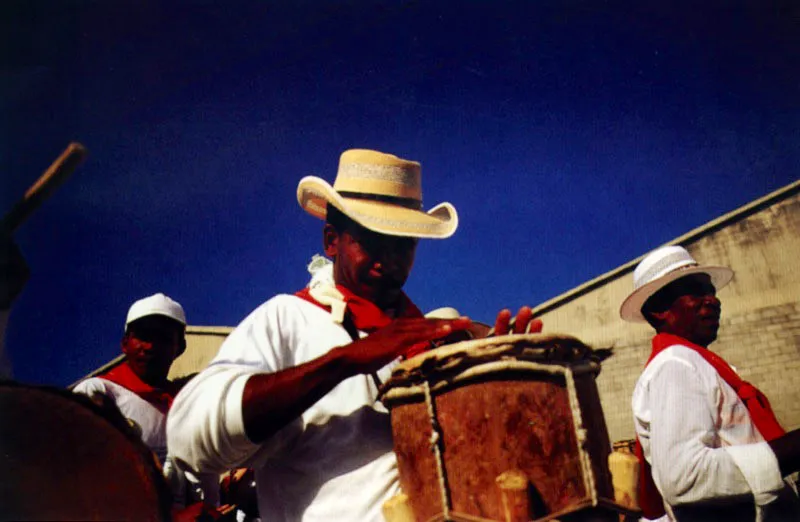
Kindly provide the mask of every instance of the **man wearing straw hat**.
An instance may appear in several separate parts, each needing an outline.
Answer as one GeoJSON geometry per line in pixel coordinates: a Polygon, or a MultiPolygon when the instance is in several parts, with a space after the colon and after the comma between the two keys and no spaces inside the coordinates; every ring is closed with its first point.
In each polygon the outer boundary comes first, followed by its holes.
{"type": "MultiPolygon", "coordinates": [[[[420,164],[376,151],[355,149],[343,152],[334,186],[314,176],[301,179],[297,193],[299,204],[309,214],[325,221],[323,232],[324,253],[333,260],[333,284],[315,284],[292,295],[277,295],[256,309],[232,332],[213,361],[178,396],[168,418],[169,448],[192,468],[217,471],[243,466],[255,468],[261,518],[270,521],[380,521],[382,504],[398,492],[398,479],[388,412],[378,400],[378,384],[387,379],[395,362],[427,348],[433,341],[470,327],[469,318],[426,319],[402,290],[412,266],[419,238],[447,238],[456,231],[458,220],[454,206],[445,202],[423,211],[420,164]]],[[[526,306],[518,313],[514,331],[542,328],[526,306]]],[[[499,313],[495,331],[501,334],[509,331],[510,310],[499,313]]]]}
{"type": "Polygon", "coordinates": [[[707,347],[716,340],[722,306],[716,292],[730,282],[734,271],[724,267],[699,265],[683,247],[667,246],[656,250],[645,257],[634,271],[634,291],[622,304],[620,314],[625,321],[649,323],[656,331],[649,360],[635,387],[632,402],[641,472],[639,494],[643,513],[648,519],[689,521],[800,520],[800,511],[782,478],[800,469],[800,429],[786,434],[776,419],[766,398],[758,389],[741,379],[723,359],[707,347]]]}

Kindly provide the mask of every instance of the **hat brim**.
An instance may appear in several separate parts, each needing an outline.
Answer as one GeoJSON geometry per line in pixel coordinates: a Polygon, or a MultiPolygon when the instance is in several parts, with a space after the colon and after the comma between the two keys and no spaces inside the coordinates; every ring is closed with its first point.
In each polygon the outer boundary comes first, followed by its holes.
{"type": "Polygon", "coordinates": [[[727,285],[733,277],[734,273],[730,268],[717,266],[688,266],[674,271],[649,283],[642,286],[631,293],[622,304],[620,310],[620,317],[624,320],[630,322],[647,322],[641,311],[642,307],[649,298],[659,290],[675,280],[694,274],[702,273],[709,275],[711,282],[717,291],[727,285]]]}
{"type": "Polygon", "coordinates": [[[452,236],[458,225],[458,217],[455,208],[449,203],[441,203],[427,212],[412,209],[386,202],[348,198],[343,197],[338,193],[323,179],[313,176],[307,176],[300,180],[297,191],[298,204],[311,215],[324,220],[326,216],[326,204],[330,203],[344,214],[362,226],[372,231],[386,235],[407,237],[443,239],[452,236]]]}

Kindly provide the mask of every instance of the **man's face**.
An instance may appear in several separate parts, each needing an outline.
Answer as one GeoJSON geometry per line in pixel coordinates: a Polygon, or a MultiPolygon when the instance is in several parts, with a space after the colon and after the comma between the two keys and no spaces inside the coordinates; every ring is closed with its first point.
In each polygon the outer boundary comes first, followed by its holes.
{"type": "Polygon", "coordinates": [[[664,311],[652,313],[662,322],[659,331],[674,334],[701,346],[706,347],[716,340],[721,310],[720,300],[716,296],[716,291],[707,274],[693,274],[670,283],[657,293],[657,298],[668,307],[664,311]]]}
{"type": "Polygon", "coordinates": [[[334,278],[336,283],[344,286],[355,294],[372,302],[381,307],[391,306],[396,302],[409,275],[414,262],[417,240],[412,238],[389,236],[370,231],[356,224],[351,224],[344,232],[339,232],[327,223],[324,230],[326,254],[334,259],[334,278]]]}
{"type": "Polygon", "coordinates": [[[142,380],[152,385],[161,384],[166,378],[172,363],[182,350],[184,346],[184,329],[182,324],[164,316],[154,315],[145,317],[132,322],[128,327],[128,332],[122,340],[122,351],[126,355],[129,366],[142,380]]]}

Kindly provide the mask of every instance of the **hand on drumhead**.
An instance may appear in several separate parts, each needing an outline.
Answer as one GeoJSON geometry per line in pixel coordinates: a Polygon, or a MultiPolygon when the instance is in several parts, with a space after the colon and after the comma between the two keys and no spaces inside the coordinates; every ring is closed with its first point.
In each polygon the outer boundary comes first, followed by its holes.
{"type": "Polygon", "coordinates": [[[515,334],[530,333],[541,333],[543,326],[542,320],[532,318],[532,309],[527,306],[522,306],[518,312],[516,317],[513,322],[513,331],[512,328],[512,318],[510,309],[503,309],[498,313],[493,331],[493,335],[497,336],[511,333],[515,334]]]}
{"type": "Polygon", "coordinates": [[[378,370],[398,357],[418,352],[420,344],[428,344],[432,341],[443,338],[454,332],[467,329],[471,324],[471,320],[466,317],[460,317],[456,319],[427,319],[421,318],[396,320],[366,337],[340,348],[344,351],[347,360],[359,373],[367,373],[378,370]]]}

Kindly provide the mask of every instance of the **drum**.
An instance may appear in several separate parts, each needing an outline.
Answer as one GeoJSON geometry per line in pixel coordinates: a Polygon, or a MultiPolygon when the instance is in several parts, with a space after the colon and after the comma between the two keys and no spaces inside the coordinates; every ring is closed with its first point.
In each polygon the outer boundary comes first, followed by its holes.
{"type": "Polygon", "coordinates": [[[467,341],[425,352],[400,364],[382,389],[382,402],[389,408],[401,485],[417,521],[451,520],[463,521],[550,520],[619,520],[607,461],[611,449],[595,380],[601,366],[590,348],[571,336],[523,334],[467,341]],[[510,493],[505,485],[517,482],[517,493],[510,493]],[[582,518],[578,512],[593,512],[582,518]]]}
{"type": "Polygon", "coordinates": [[[102,398],[96,403],[84,396],[53,388],[30,386],[0,381],[0,514],[0,520],[28,521],[33,520],[100,520],[161,521],[170,519],[171,497],[155,456],[145,445],[112,403],[102,398]]]}

